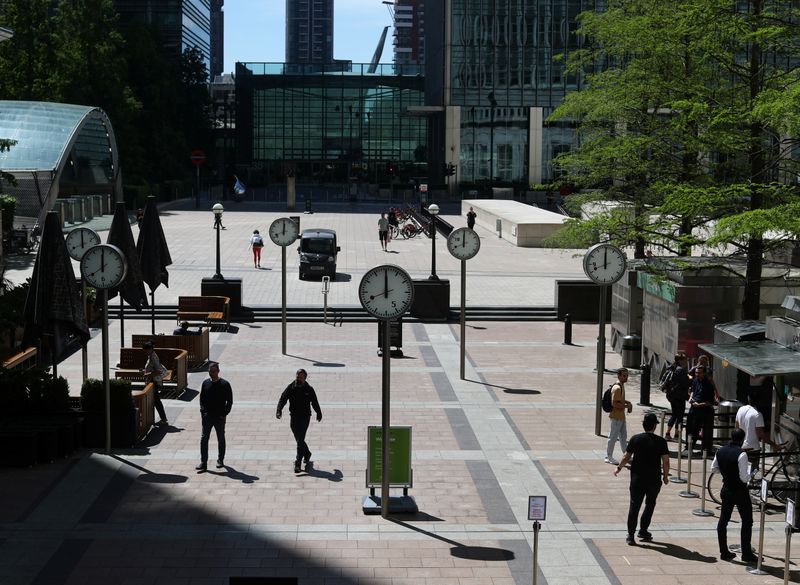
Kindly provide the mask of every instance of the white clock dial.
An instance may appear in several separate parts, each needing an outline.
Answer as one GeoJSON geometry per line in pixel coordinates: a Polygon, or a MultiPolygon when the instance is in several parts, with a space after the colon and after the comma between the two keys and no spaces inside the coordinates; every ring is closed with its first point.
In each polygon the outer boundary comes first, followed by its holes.
{"type": "Polygon", "coordinates": [[[271,239],[276,245],[284,247],[290,245],[296,241],[298,236],[298,227],[296,223],[289,218],[279,218],[272,222],[268,231],[271,239]]]}
{"type": "Polygon", "coordinates": [[[66,236],[66,243],[68,252],[71,258],[75,260],[80,260],[84,253],[90,248],[101,243],[100,237],[94,230],[83,227],[72,229],[66,236]]]}
{"type": "Polygon", "coordinates": [[[584,270],[587,276],[596,284],[607,285],[618,281],[625,274],[627,260],[624,252],[612,244],[602,243],[592,247],[586,252],[583,263],[584,270]]]}
{"type": "Polygon", "coordinates": [[[376,318],[389,320],[398,318],[408,311],[412,305],[414,294],[413,282],[407,272],[398,266],[386,264],[370,269],[363,277],[358,288],[359,298],[364,309],[376,318]]]}
{"type": "Polygon", "coordinates": [[[94,288],[103,289],[115,288],[125,279],[127,268],[127,262],[123,253],[118,247],[108,244],[100,244],[88,249],[80,260],[80,268],[82,276],[87,283],[94,288]]]}
{"type": "Polygon", "coordinates": [[[480,239],[477,233],[469,228],[463,227],[455,230],[447,237],[447,248],[454,257],[460,260],[467,260],[472,258],[477,254],[480,249],[480,239]]]}

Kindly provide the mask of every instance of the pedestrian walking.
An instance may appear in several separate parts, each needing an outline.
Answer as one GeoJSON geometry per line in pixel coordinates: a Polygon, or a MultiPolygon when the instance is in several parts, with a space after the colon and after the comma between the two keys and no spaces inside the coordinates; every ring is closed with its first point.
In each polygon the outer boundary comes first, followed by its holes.
{"type": "Polygon", "coordinates": [[[383,251],[387,251],[387,246],[388,242],[387,238],[388,226],[388,221],[383,211],[378,221],[379,234],[379,238],[383,251]]]}
{"type": "Polygon", "coordinates": [[[634,535],[638,521],[639,526],[638,537],[641,541],[652,541],[652,534],[648,531],[662,484],[668,484],[670,463],[667,441],[654,433],[658,420],[657,415],[648,412],[644,417],[642,425],[645,432],[634,435],[629,442],[624,455],[614,472],[615,477],[630,462],[630,501],[627,522],[627,534],[626,541],[628,545],[636,545],[634,535]],[[639,520],[639,511],[644,501],[645,508],[639,520]]]}
{"type": "Polygon", "coordinates": [[[729,562],[737,556],[727,548],[727,527],[735,507],[739,513],[741,520],[741,527],[740,531],[742,560],[751,563],[757,562],[758,558],[752,551],[751,544],[753,519],[752,504],[748,489],[749,477],[749,466],[747,454],[741,447],[745,438],[745,433],[743,429],[738,428],[732,431],[730,443],[718,450],[712,463],[712,472],[721,473],[723,483],[720,493],[722,502],[717,530],[720,558],[729,562]]]}
{"type": "Polygon", "coordinates": [[[389,211],[387,214],[388,229],[387,232],[387,246],[392,240],[392,231],[398,228],[399,224],[396,211],[394,207],[390,207],[389,211]]]}
{"type": "Polygon", "coordinates": [[[607,445],[607,453],[605,458],[605,462],[610,464],[617,465],[618,463],[613,457],[614,444],[619,441],[622,453],[626,452],[627,446],[626,413],[632,412],[632,403],[625,399],[625,389],[624,384],[628,379],[629,373],[626,368],[621,368],[617,370],[617,381],[611,388],[612,409],[609,414],[610,422],[610,427],[607,445]]]}
{"type": "Polygon", "coordinates": [[[224,467],[224,460],[226,448],[225,428],[226,424],[226,418],[232,408],[232,389],[230,383],[219,376],[220,369],[218,362],[211,362],[208,368],[209,378],[203,381],[201,388],[199,401],[202,423],[202,431],[200,445],[201,463],[195,467],[199,471],[206,471],[208,458],[208,448],[211,429],[215,429],[218,445],[218,457],[216,465],[218,469],[224,467]]]}
{"type": "Polygon", "coordinates": [[[141,228],[141,224],[143,220],[144,215],[143,210],[142,208],[138,208],[136,213],[136,217],[137,227],[141,228]]]}
{"type": "Polygon", "coordinates": [[[154,406],[159,415],[160,419],[155,426],[160,426],[167,425],[168,422],[164,407],[160,397],[161,391],[163,387],[163,377],[166,372],[166,368],[162,365],[158,356],[155,352],[153,342],[147,341],[141,345],[147,356],[146,362],[142,370],[146,384],[152,383],[153,387],[154,406]]]}
{"type": "Polygon", "coordinates": [[[254,266],[256,268],[261,268],[261,252],[264,245],[263,237],[260,235],[259,230],[254,230],[252,235],[250,239],[250,247],[252,250],[254,266]]]}
{"type": "Polygon", "coordinates": [[[297,447],[296,457],[294,463],[294,472],[299,474],[302,460],[307,471],[312,467],[311,453],[305,440],[310,421],[312,406],[316,414],[317,423],[322,420],[322,412],[314,388],[306,382],[307,374],[304,369],[297,369],[295,381],[288,385],[281,395],[277,407],[276,418],[281,420],[283,407],[289,402],[290,422],[290,427],[296,441],[297,447]]]}
{"type": "Polygon", "coordinates": [[[673,371],[669,382],[669,386],[665,391],[667,400],[671,403],[671,416],[668,422],[668,427],[665,437],[668,441],[672,441],[672,431],[676,424],[683,426],[683,420],[686,408],[686,402],[689,397],[689,386],[690,382],[686,366],[686,356],[682,354],[676,354],[671,368],[673,371]]]}
{"type": "Polygon", "coordinates": [[[474,227],[476,219],[476,214],[472,206],[471,208],[470,206],[469,210],[466,215],[467,221],[467,227],[470,229],[474,229],[474,227]]]}

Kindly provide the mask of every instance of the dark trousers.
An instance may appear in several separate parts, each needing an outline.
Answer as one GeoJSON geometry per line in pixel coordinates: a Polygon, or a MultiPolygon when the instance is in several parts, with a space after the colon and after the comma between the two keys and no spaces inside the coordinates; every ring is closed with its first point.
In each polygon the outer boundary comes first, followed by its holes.
{"type": "Polygon", "coordinates": [[[305,441],[305,439],[310,422],[310,415],[308,416],[291,416],[290,425],[293,434],[297,444],[297,448],[296,461],[300,461],[304,458],[310,458],[311,453],[305,441]]]}
{"type": "Polygon", "coordinates": [[[730,489],[723,486],[720,492],[722,503],[717,529],[720,553],[728,552],[727,537],[727,526],[731,517],[734,507],[738,510],[741,520],[741,544],[743,556],[751,555],[751,540],[753,520],[752,504],[748,490],[744,487],[740,488],[730,489]]]}
{"type": "Polygon", "coordinates": [[[162,384],[160,383],[153,382],[153,391],[154,405],[157,412],[161,420],[167,420],[167,418],[163,404],[160,397],[160,393],[162,388],[162,384]]]}
{"type": "Polygon", "coordinates": [[[693,440],[692,445],[687,445],[687,449],[693,449],[698,438],[698,435],[702,429],[702,446],[703,450],[710,454],[713,446],[714,418],[714,409],[710,407],[703,407],[699,408],[691,407],[689,411],[687,422],[687,437],[692,434],[693,440]]]}
{"type": "Polygon", "coordinates": [[[680,399],[670,400],[671,410],[672,414],[668,422],[668,428],[672,428],[677,424],[675,423],[683,424],[683,419],[686,408],[686,400],[679,398],[680,399]]]}
{"type": "Polygon", "coordinates": [[[226,416],[213,416],[205,413],[200,416],[202,416],[202,432],[200,445],[201,455],[201,462],[206,463],[208,459],[208,448],[209,440],[212,428],[215,429],[218,443],[218,459],[223,461],[226,448],[225,431],[226,416]]]}
{"type": "Polygon", "coordinates": [[[646,531],[650,525],[656,504],[656,501],[661,488],[661,481],[642,478],[632,473],[630,487],[630,502],[627,523],[628,533],[633,535],[635,531],[640,510],[643,500],[645,504],[644,511],[639,522],[639,527],[640,531],[646,531]]]}

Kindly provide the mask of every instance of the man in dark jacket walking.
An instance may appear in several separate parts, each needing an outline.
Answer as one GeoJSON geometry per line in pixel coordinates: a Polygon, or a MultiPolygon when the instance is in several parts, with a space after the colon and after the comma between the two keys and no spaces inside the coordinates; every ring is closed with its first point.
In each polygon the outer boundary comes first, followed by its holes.
{"type": "Polygon", "coordinates": [[[627,523],[627,544],[635,545],[634,533],[639,520],[639,539],[643,541],[652,541],[652,535],[648,530],[662,483],[667,485],[669,476],[669,452],[666,440],[654,433],[658,420],[655,414],[649,413],[644,416],[643,423],[644,432],[633,436],[627,445],[626,452],[614,472],[615,477],[631,459],[630,502],[627,523]],[[643,500],[645,507],[640,522],[638,516],[643,500]]]}
{"type": "Polygon", "coordinates": [[[306,382],[307,374],[303,368],[296,371],[296,378],[294,382],[287,386],[281,395],[277,407],[276,418],[281,419],[282,411],[288,400],[290,415],[290,426],[297,444],[297,452],[294,464],[294,472],[299,473],[301,469],[301,459],[304,463],[307,471],[312,465],[310,460],[312,455],[305,441],[306,434],[310,423],[312,406],[316,414],[316,421],[322,421],[322,413],[314,389],[306,382]]]}
{"type": "Polygon", "coordinates": [[[232,388],[228,381],[219,377],[219,365],[215,362],[211,362],[208,368],[209,378],[202,383],[199,400],[202,422],[202,432],[200,445],[201,455],[201,462],[195,469],[199,471],[207,471],[208,446],[211,430],[215,429],[218,442],[218,453],[217,468],[223,468],[226,445],[225,436],[225,429],[226,417],[232,409],[232,388]]]}
{"type": "Polygon", "coordinates": [[[741,448],[746,434],[743,429],[738,428],[731,432],[731,442],[718,450],[712,463],[712,471],[722,474],[723,485],[720,491],[722,502],[717,529],[721,560],[733,560],[736,555],[728,549],[727,540],[727,528],[734,506],[738,510],[741,520],[741,542],[742,560],[751,563],[758,562],[758,557],[753,554],[751,547],[752,527],[753,523],[752,504],[748,490],[749,476],[749,465],[747,455],[741,448]]]}

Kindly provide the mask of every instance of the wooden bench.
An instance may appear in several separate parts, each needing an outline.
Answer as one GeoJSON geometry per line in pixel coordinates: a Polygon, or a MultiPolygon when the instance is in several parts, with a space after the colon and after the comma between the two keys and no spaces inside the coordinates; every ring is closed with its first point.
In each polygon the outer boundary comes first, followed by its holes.
{"type": "Polygon", "coordinates": [[[166,335],[136,334],[132,335],[132,346],[136,348],[141,348],[144,342],[149,341],[153,343],[155,349],[164,348],[175,348],[187,350],[188,356],[187,362],[189,368],[195,368],[204,364],[209,359],[209,328],[203,327],[200,334],[166,335]]]}
{"type": "MultiPolygon", "coordinates": [[[[163,378],[163,385],[174,385],[178,391],[184,390],[188,385],[188,352],[182,349],[174,348],[159,348],[156,352],[163,366],[167,369],[167,373],[163,378]]],[[[120,358],[118,366],[115,372],[115,377],[129,380],[133,383],[145,384],[145,377],[141,370],[147,361],[147,354],[143,348],[120,348],[120,358]]]]}
{"type": "Polygon", "coordinates": [[[177,322],[185,321],[201,320],[210,325],[216,324],[223,325],[227,329],[230,325],[230,301],[229,297],[219,296],[179,296],[178,301],[178,309],[176,317],[177,322]]]}

